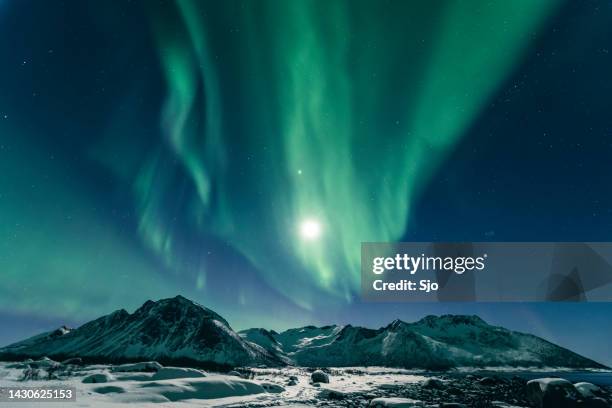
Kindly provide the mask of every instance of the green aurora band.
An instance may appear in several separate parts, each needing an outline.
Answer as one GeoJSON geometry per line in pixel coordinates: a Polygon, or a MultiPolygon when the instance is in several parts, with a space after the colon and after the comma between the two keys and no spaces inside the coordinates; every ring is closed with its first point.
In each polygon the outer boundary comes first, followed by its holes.
{"type": "MultiPolygon", "coordinates": [[[[87,127],[78,164],[54,159],[50,148],[62,149],[62,145],[42,144],[25,117],[0,121],[0,205],[0,271],[0,309],[18,313],[83,321],[121,307],[134,308],[146,300],[183,294],[221,312],[236,327],[288,327],[314,321],[315,305],[341,308],[352,302],[359,285],[360,242],[365,241],[392,241],[400,239],[409,226],[411,207],[440,164],[466,132],[488,100],[521,61],[525,51],[557,4],[555,0],[472,1],[255,1],[185,2],[142,2],[149,14],[167,94],[159,102],[162,141],[144,133],[136,111],[150,81],[135,84],[117,104],[129,107],[109,116],[104,136],[87,127]],[[258,274],[250,283],[231,282],[233,293],[220,291],[218,276],[228,273],[205,261],[211,241],[223,242],[258,274]],[[112,214],[114,197],[100,197],[90,184],[96,182],[76,173],[84,165],[109,171],[103,175],[136,212],[137,225],[133,226],[133,215],[112,214]],[[299,224],[308,218],[320,221],[322,232],[318,240],[300,238],[299,224]],[[262,280],[286,301],[266,303],[257,286],[262,280]]],[[[107,18],[101,26],[112,27],[113,13],[101,7],[99,18],[107,18]]],[[[57,133],[71,128],[70,118],[60,118],[57,133]]],[[[0,94],[0,101],[7,105],[12,95],[0,94]]]]}
{"type": "MultiPolygon", "coordinates": [[[[308,310],[323,292],[350,301],[359,285],[360,241],[393,241],[401,238],[407,227],[411,205],[435,169],[462,136],[485,103],[520,60],[534,32],[555,7],[555,1],[433,2],[396,2],[310,1],[263,1],[228,4],[220,9],[202,7],[202,2],[178,0],[175,26],[157,20],[156,26],[168,89],[162,124],[169,143],[198,191],[191,204],[193,220],[200,229],[228,241],[253,263],[269,284],[308,310]],[[301,240],[296,230],[301,220],[318,219],[324,229],[320,240],[301,240]],[[240,174],[231,160],[256,160],[248,174],[240,174]],[[237,28],[221,36],[214,28],[223,23],[237,28]]],[[[152,185],[144,168],[137,193],[142,210],[141,227],[142,237],[172,265],[174,237],[155,210],[165,195],[164,186],[152,185]]],[[[198,285],[207,280],[200,275],[198,285]]]]}

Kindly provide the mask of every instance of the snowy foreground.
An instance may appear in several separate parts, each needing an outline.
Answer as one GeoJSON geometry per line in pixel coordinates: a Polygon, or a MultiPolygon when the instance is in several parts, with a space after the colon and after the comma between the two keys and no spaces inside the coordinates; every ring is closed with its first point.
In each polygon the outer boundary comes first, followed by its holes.
{"type": "MultiPolygon", "coordinates": [[[[76,388],[76,402],[63,402],[52,406],[99,407],[114,407],[127,405],[139,407],[259,407],[278,406],[295,408],[309,406],[354,407],[458,407],[467,406],[490,407],[536,406],[551,407],[560,406],[558,398],[570,398],[569,403],[575,402],[577,407],[609,407],[609,391],[588,383],[573,384],[559,379],[541,379],[528,382],[518,379],[508,379],[461,374],[433,376],[429,374],[397,369],[373,368],[349,368],[318,370],[295,368],[269,369],[245,369],[224,374],[211,373],[192,368],[164,367],[155,362],[118,365],[81,365],[78,361],[59,363],[45,358],[40,360],[11,363],[0,363],[0,387],[32,387],[67,386],[76,388]]],[[[41,407],[41,402],[0,402],[0,406],[41,407]]]]}

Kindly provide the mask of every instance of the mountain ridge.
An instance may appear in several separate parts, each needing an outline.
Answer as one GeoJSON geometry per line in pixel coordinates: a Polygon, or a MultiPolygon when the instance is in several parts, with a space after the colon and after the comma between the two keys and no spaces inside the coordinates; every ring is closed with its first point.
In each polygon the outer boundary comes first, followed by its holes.
{"type": "Polygon", "coordinates": [[[254,328],[235,332],[222,316],[210,309],[179,295],[175,297],[156,301],[148,300],[131,314],[123,308],[72,329],[64,326],[0,348],[0,359],[51,357],[79,357],[91,360],[115,362],[145,360],[171,361],[185,365],[209,365],[222,367],[295,365],[302,366],[382,366],[427,369],[443,369],[463,367],[552,367],[582,369],[599,369],[605,366],[534,335],[511,331],[502,327],[492,326],[476,315],[428,315],[415,322],[410,323],[397,319],[377,329],[348,325],[305,326],[278,332],[261,328],[254,328]]]}
{"type": "MultiPolygon", "coordinates": [[[[316,327],[311,325],[288,330],[269,336],[283,346],[284,358],[298,365],[323,365],[346,366],[376,365],[436,369],[464,367],[548,367],[571,368],[607,368],[603,365],[534,335],[509,330],[502,327],[490,325],[477,315],[454,315],[446,314],[441,316],[429,315],[411,323],[396,319],[387,325],[377,329],[349,325],[316,327]],[[334,356],[331,360],[324,356],[334,356]]],[[[250,329],[239,332],[245,338],[257,342],[250,329]]],[[[265,349],[269,344],[258,343],[265,349]]]]}
{"type": "Polygon", "coordinates": [[[86,323],[59,336],[54,334],[57,330],[35,336],[0,349],[0,356],[8,357],[14,355],[33,357],[49,356],[78,357],[102,361],[130,361],[148,359],[170,361],[182,361],[215,366],[231,366],[257,364],[273,365],[284,364],[275,356],[271,355],[255,344],[245,341],[232,329],[227,321],[215,312],[180,295],[176,297],[154,301],[148,300],[131,314],[121,309],[86,323]]]}

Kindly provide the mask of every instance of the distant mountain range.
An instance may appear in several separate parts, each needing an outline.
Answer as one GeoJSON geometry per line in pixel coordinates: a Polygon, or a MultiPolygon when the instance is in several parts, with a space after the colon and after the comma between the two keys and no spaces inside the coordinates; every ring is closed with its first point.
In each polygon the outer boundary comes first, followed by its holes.
{"type": "Polygon", "coordinates": [[[263,329],[251,329],[240,332],[243,338],[262,347],[290,363],[303,366],[362,366],[367,365],[435,369],[458,367],[556,367],[579,368],[602,368],[602,365],[533,335],[520,333],[489,325],[477,316],[446,315],[442,316],[428,316],[412,324],[397,320],[385,327],[376,330],[361,327],[345,326],[305,327],[277,333],[263,329]]]}
{"type": "Polygon", "coordinates": [[[489,325],[477,316],[448,315],[440,316],[428,316],[414,323],[407,323],[399,320],[379,329],[336,325],[320,327],[310,326],[288,330],[281,333],[259,328],[235,332],[224,318],[213,311],[180,296],[174,298],[147,302],[131,314],[122,309],[73,329],[63,327],[51,332],[44,333],[0,349],[0,359],[11,360],[30,357],[35,358],[44,356],[60,358],[79,357],[91,360],[114,362],[145,360],[171,361],[180,363],[226,367],[239,366],[275,366],[288,365],[311,366],[380,366],[431,369],[442,369],[460,367],[551,367],[579,369],[605,368],[603,365],[535,336],[489,325]]]}

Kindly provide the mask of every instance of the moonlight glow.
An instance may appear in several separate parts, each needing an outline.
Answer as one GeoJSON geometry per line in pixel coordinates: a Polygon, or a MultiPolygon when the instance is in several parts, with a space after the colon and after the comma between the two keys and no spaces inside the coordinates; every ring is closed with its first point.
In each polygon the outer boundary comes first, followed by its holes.
{"type": "Polygon", "coordinates": [[[317,221],[312,219],[308,219],[303,221],[300,225],[300,236],[307,240],[315,240],[319,238],[321,234],[321,224],[317,221]]]}

